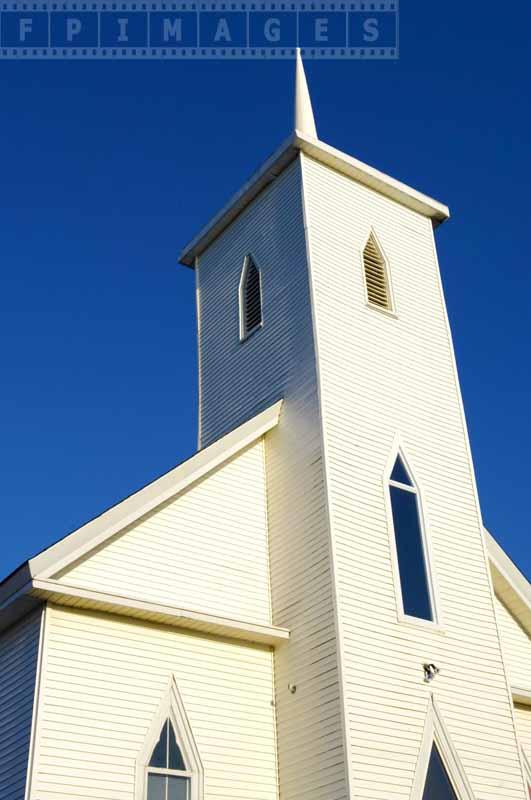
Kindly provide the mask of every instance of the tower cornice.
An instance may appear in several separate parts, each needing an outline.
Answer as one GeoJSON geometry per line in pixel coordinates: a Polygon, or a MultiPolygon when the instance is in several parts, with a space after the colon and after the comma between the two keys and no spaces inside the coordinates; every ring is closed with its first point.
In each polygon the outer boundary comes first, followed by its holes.
{"type": "Polygon", "coordinates": [[[449,218],[450,214],[448,207],[442,203],[341,151],[296,129],[291,136],[271,155],[243,186],[182,251],[179,257],[180,264],[194,268],[195,260],[252,201],[266,186],[274,181],[295,158],[301,153],[347,176],[357,182],[432,220],[433,225],[437,226],[449,218]]]}

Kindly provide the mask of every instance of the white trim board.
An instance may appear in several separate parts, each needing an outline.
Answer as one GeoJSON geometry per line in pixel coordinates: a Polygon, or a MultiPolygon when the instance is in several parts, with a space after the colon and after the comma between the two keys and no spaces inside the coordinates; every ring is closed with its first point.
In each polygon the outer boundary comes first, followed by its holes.
{"type": "Polygon", "coordinates": [[[0,583],[0,630],[17,615],[14,611],[14,603],[21,607],[33,593],[35,579],[48,580],[163,503],[183,492],[194,483],[205,477],[275,427],[278,423],[282,406],[282,400],[274,404],[175,468],[146,486],[31,559],[0,583]]]}
{"type": "Polygon", "coordinates": [[[474,794],[458,755],[453,745],[433,693],[430,698],[418,760],[410,800],[420,800],[423,796],[432,748],[435,744],[454,790],[459,800],[474,800],[474,794]]]}
{"type": "Polygon", "coordinates": [[[289,639],[290,632],[286,629],[245,620],[228,618],[193,610],[179,608],[151,601],[144,601],[136,598],[92,590],[49,579],[45,580],[34,579],[29,589],[31,595],[40,599],[60,605],[117,614],[155,623],[163,624],[230,638],[236,638],[260,644],[273,645],[282,643],[289,639]]]}
{"type": "Polygon", "coordinates": [[[494,590],[498,596],[516,618],[525,630],[531,635],[531,585],[525,576],[520,571],[485,527],[484,536],[492,575],[494,590]]]}
{"type": "Polygon", "coordinates": [[[395,179],[325,143],[306,136],[296,129],[293,134],[275,151],[244,185],[183,250],[178,259],[183,265],[194,268],[195,260],[252,201],[265,187],[276,179],[281,173],[301,152],[385,196],[431,219],[434,225],[440,224],[450,217],[449,209],[443,204],[395,179]]]}
{"type": "Polygon", "coordinates": [[[204,770],[200,755],[177,683],[175,675],[172,675],[170,683],[147,733],[146,739],[137,759],[135,767],[135,800],[145,800],[147,787],[146,780],[148,765],[153,749],[159,738],[163,725],[167,719],[171,720],[184,761],[190,776],[190,800],[202,800],[204,789],[204,770]]]}

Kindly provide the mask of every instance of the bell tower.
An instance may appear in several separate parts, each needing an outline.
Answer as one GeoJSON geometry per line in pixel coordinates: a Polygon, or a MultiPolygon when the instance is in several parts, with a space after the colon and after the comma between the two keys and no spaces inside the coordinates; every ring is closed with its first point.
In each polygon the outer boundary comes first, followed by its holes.
{"type": "Polygon", "coordinates": [[[284,399],[281,422],[267,438],[267,479],[273,624],[291,629],[291,640],[275,652],[276,700],[280,794],[282,800],[420,800],[431,797],[435,781],[447,780],[445,798],[464,800],[522,800],[526,797],[508,684],[500,647],[472,460],[435,246],[434,229],[450,215],[446,206],[318,140],[301,54],[297,54],[294,132],[181,254],[183,264],[195,268],[198,310],[200,387],[200,446],[205,446],[279,399],[284,399]]]}

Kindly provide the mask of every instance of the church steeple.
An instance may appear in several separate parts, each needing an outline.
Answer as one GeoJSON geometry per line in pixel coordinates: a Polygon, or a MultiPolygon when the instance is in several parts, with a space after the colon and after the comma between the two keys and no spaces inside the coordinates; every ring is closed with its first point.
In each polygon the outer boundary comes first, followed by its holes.
{"type": "Polygon", "coordinates": [[[303,135],[311,138],[318,139],[310,96],[300,51],[300,47],[296,49],[295,90],[295,98],[294,127],[296,132],[303,135]]]}

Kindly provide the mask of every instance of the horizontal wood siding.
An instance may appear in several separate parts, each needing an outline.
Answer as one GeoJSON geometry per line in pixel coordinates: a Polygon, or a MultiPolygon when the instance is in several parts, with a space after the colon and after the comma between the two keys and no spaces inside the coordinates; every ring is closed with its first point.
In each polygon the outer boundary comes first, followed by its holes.
{"type": "Polygon", "coordinates": [[[267,624],[271,622],[268,539],[267,532],[263,440],[254,444],[180,495],[165,504],[62,574],[60,579],[68,584],[178,607],[267,624]]]}
{"type": "Polygon", "coordinates": [[[407,800],[410,795],[431,690],[435,696],[476,796],[482,800],[522,800],[523,786],[483,544],[481,523],[453,363],[452,347],[440,287],[430,221],[310,159],[303,158],[303,181],[307,200],[311,270],[313,278],[324,435],[332,533],[336,562],[340,630],[342,634],[345,690],[354,794],[358,800],[407,800]],[[399,621],[391,557],[384,474],[397,433],[401,438],[421,491],[432,549],[443,631],[399,621]],[[372,228],[389,263],[397,318],[367,306],[363,280],[362,252],[372,228]],[[434,662],[442,670],[432,685],[423,683],[423,662],[434,662]]]}
{"type": "Polygon", "coordinates": [[[275,657],[280,789],[283,800],[333,800],[347,796],[337,657],[337,645],[329,547],[330,543],[324,488],[314,346],[303,213],[301,202],[300,165],[298,159],[247,208],[201,257],[198,266],[202,445],[210,441],[280,398],[285,398],[278,427],[266,436],[266,454],[270,540],[273,623],[291,629],[290,642],[278,648],[275,657]],[[239,341],[238,288],[244,256],[251,252],[261,272],[264,326],[243,343],[239,341]],[[288,691],[288,683],[296,687],[296,693],[288,691]]]}
{"type": "Polygon", "coordinates": [[[41,625],[41,611],[39,610],[24,619],[0,637],[0,799],[5,800],[23,800],[25,793],[32,725],[41,625]]]}
{"type": "Polygon", "coordinates": [[[531,692],[531,639],[526,631],[522,627],[500,599],[496,596],[496,612],[500,629],[504,655],[506,662],[511,685],[531,692]]]}
{"type": "Polygon", "coordinates": [[[134,800],[135,763],[173,674],[177,682],[205,770],[205,800],[276,800],[277,790],[273,696],[273,656],[267,647],[253,646],[101,614],[48,607],[47,624],[48,657],[43,683],[39,722],[39,736],[31,800],[134,800]]]}
{"type": "MultiPolygon", "coordinates": [[[[516,704],[515,707],[515,714],[517,730],[520,742],[525,754],[528,763],[531,767],[531,706],[516,704]]],[[[530,781],[531,786],[531,775],[529,775],[530,781]]]]}

